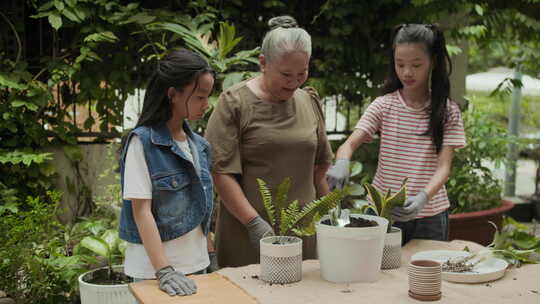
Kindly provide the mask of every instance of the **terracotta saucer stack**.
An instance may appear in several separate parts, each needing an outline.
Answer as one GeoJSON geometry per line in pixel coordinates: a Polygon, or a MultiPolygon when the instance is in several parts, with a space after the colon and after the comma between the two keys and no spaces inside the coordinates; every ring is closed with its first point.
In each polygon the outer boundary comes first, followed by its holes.
{"type": "Polygon", "coordinates": [[[432,260],[414,260],[409,263],[408,268],[409,296],[418,300],[425,301],[435,301],[440,299],[442,294],[441,291],[441,278],[442,268],[440,263],[432,260]]]}

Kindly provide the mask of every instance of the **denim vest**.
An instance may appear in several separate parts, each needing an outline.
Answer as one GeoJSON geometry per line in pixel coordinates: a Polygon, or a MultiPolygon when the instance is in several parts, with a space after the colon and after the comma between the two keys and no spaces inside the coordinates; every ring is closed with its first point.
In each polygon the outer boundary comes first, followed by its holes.
{"type": "MultiPolygon", "coordinates": [[[[128,136],[127,143],[131,140],[132,134],[137,134],[141,140],[152,185],[152,203],[151,210],[156,222],[162,242],[178,238],[202,224],[204,235],[208,233],[213,204],[213,186],[210,173],[210,151],[208,142],[202,137],[192,132],[188,124],[184,121],[183,128],[187,136],[193,159],[193,163],[188,160],[183,152],[172,139],[169,131],[165,124],[152,127],[141,126],[132,131],[128,136]]],[[[132,243],[142,243],[133,215],[131,200],[124,200],[120,218],[119,237],[132,243]]],[[[120,161],[122,191],[124,182],[124,167],[128,144],[125,144],[120,161]]]]}

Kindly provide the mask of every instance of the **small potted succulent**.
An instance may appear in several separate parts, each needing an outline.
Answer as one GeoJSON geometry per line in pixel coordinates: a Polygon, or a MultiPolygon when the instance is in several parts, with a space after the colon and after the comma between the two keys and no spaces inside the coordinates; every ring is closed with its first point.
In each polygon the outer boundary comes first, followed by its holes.
{"type": "Polygon", "coordinates": [[[322,214],[326,214],[331,209],[337,205],[344,196],[344,190],[336,190],[318,199],[301,206],[297,200],[290,202],[287,197],[291,182],[290,178],[286,178],[279,186],[274,196],[272,191],[262,179],[257,179],[261,196],[270,224],[277,235],[266,237],[260,240],[260,254],[261,280],[275,284],[286,284],[300,281],[302,277],[302,239],[297,236],[309,236],[315,234],[315,223],[320,219],[322,214]]]}
{"type": "Polygon", "coordinates": [[[393,226],[392,211],[393,207],[402,207],[406,201],[407,195],[407,189],[406,185],[407,179],[404,179],[400,188],[394,195],[389,187],[384,195],[380,192],[371,184],[365,182],[364,186],[370,199],[369,203],[362,206],[360,210],[364,213],[371,209],[375,214],[384,218],[389,222],[385,237],[381,268],[384,269],[393,269],[401,267],[401,253],[402,233],[401,229],[393,226]]]}

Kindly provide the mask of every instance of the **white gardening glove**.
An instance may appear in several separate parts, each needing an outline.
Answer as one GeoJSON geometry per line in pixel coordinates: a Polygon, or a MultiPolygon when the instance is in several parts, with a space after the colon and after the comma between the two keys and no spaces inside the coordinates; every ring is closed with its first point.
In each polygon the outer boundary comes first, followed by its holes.
{"type": "Polygon", "coordinates": [[[423,190],[416,195],[412,197],[408,197],[404,207],[396,207],[392,209],[393,219],[400,222],[405,222],[416,218],[417,214],[422,210],[429,200],[427,193],[423,190]]]}
{"type": "Polygon", "coordinates": [[[271,226],[263,219],[259,216],[257,216],[248,223],[245,226],[248,231],[248,235],[250,240],[251,245],[258,250],[260,249],[260,240],[265,237],[274,235],[274,232],[271,226]]]}
{"type": "Polygon", "coordinates": [[[334,190],[336,188],[341,189],[348,184],[350,173],[350,160],[346,159],[337,159],[334,165],[326,172],[326,177],[330,190],[334,190]]]}
{"type": "Polygon", "coordinates": [[[163,291],[167,293],[171,296],[178,295],[184,296],[185,295],[190,295],[196,293],[197,289],[195,282],[180,272],[176,271],[172,266],[165,266],[156,272],[156,277],[159,281],[159,288],[163,291]]]}

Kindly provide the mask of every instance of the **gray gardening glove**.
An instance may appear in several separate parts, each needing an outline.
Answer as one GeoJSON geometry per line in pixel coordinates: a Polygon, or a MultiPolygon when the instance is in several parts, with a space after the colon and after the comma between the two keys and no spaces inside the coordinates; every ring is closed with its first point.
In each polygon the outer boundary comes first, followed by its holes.
{"type": "Polygon", "coordinates": [[[159,281],[159,286],[161,290],[167,293],[171,296],[178,295],[190,295],[196,293],[197,289],[194,281],[186,276],[180,272],[176,271],[172,266],[165,266],[156,272],[156,277],[159,281]]]}
{"type": "Polygon", "coordinates": [[[248,229],[248,234],[251,244],[255,249],[260,250],[260,239],[269,236],[273,236],[274,232],[271,226],[263,219],[259,216],[257,216],[244,226],[248,229]]]}
{"type": "Polygon", "coordinates": [[[208,252],[210,263],[208,267],[207,268],[207,272],[210,273],[214,272],[220,269],[218,263],[217,255],[216,252],[208,252]]]}
{"type": "Polygon", "coordinates": [[[423,190],[416,195],[412,197],[408,197],[404,207],[396,207],[392,209],[393,219],[397,221],[403,222],[415,219],[417,214],[422,210],[429,200],[427,193],[423,190]]]}
{"type": "Polygon", "coordinates": [[[327,171],[326,175],[327,181],[331,191],[336,188],[341,189],[348,184],[350,173],[350,160],[344,159],[337,159],[334,165],[327,171]]]}

